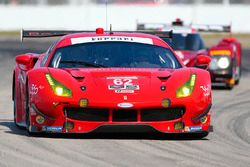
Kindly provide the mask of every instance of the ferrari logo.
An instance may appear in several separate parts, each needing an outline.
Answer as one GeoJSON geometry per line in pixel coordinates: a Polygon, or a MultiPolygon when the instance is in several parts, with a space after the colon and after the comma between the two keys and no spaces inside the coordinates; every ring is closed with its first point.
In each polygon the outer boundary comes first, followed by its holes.
{"type": "Polygon", "coordinates": [[[127,100],[127,96],[122,97],[125,99],[123,100],[127,100]]]}

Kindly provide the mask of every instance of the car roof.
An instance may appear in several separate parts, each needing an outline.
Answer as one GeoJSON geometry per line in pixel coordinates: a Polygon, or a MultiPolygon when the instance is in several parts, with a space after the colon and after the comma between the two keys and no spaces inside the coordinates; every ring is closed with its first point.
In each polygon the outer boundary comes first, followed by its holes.
{"type": "MultiPolygon", "coordinates": [[[[170,46],[157,36],[149,34],[133,32],[129,33],[123,32],[115,32],[109,33],[111,32],[105,32],[101,34],[93,32],[89,33],[87,32],[83,32],[85,33],[76,33],[67,35],[62,37],[57,44],[57,48],[68,46],[75,44],[77,44],[71,41],[75,40],[82,39],[82,42],[78,42],[81,43],[95,42],[95,41],[89,41],[89,40],[94,39],[112,39],[117,37],[121,37],[121,42],[125,42],[127,41],[122,39],[125,39],[127,37],[130,39],[138,39],[134,42],[141,43],[150,44],[167,48],[171,48],[170,46]],[[152,41],[152,43],[149,43],[149,41],[152,41]]],[[[105,40],[108,41],[112,41],[110,40],[105,40]]],[[[97,42],[101,42],[100,41],[96,41],[97,42]]],[[[113,40],[116,41],[118,40],[113,40]]]]}

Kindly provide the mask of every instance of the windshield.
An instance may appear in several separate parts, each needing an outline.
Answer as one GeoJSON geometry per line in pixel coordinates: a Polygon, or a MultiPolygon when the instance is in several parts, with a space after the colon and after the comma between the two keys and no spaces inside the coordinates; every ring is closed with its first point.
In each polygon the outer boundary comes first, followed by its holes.
{"type": "Polygon", "coordinates": [[[169,44],[174,50],[181,50],[196,51],[201,50],[205,48],[203,41],[200,35],[198,34],[173,34],[173,39],[165,38],[162,39],[169,44]]]}
{"type": "Polygon", "coordinates": [[[88,43],[73,45],[57,49],[52,58],[49,66],[56,68],[101,68],[109,67],[126,68],[169,68],[174,69],[182,67],[170,49],[165,48],[153,45],[143,44],[139,43],[125,42],[97,42],[95,43],[88,43]]]}

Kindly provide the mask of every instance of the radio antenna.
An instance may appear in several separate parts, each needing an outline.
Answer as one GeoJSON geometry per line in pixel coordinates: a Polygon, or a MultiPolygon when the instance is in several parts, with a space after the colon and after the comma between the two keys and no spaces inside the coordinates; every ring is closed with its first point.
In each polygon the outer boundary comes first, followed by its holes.
{"type": "Polygon", "coordinates": [[[113,33],[112,28],[112,24],[110,24],[110,35],[114,34],[113,33]]]}
{"type": "Polygon", "coordinates": [[[106,0],[105,4],[106,12],[106,32],[108,29],[108,0],[106,0]]]}

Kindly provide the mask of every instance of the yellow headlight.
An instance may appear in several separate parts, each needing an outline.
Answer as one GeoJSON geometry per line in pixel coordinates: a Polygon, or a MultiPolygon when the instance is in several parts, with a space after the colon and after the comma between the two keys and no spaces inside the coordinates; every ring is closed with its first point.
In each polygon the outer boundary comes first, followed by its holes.
{"type": "Polygon", "coordinates": [[[183,94],[185,97],[189,95],[190,93],[190,89],[187,87],[183,87],[182,90],[183,94]]]}
{"type": "Polygon", "coordinates": [[[63,93],[63,88],[61,87],[56,87],[55,89],[55,93],[59,96],[61,96],[63,93]]]}
{"type": "Polygon", "coordinates": [[[53,91],[57,96],[68,97],[72,97],[72,91],[62,84],[53,78],[50,74],[47,74],[45,75],[47,80],[49,84],[53,90],[53,91]]]}
{"type": "Polygon", "coordinates": [[[187,97],[191,95],[194,89],[195,84],[196,80],[196,74],[192,74],[187,82],[182,85],[177,91],[176,94],[177,98],[183,97],[187,97]]]}

